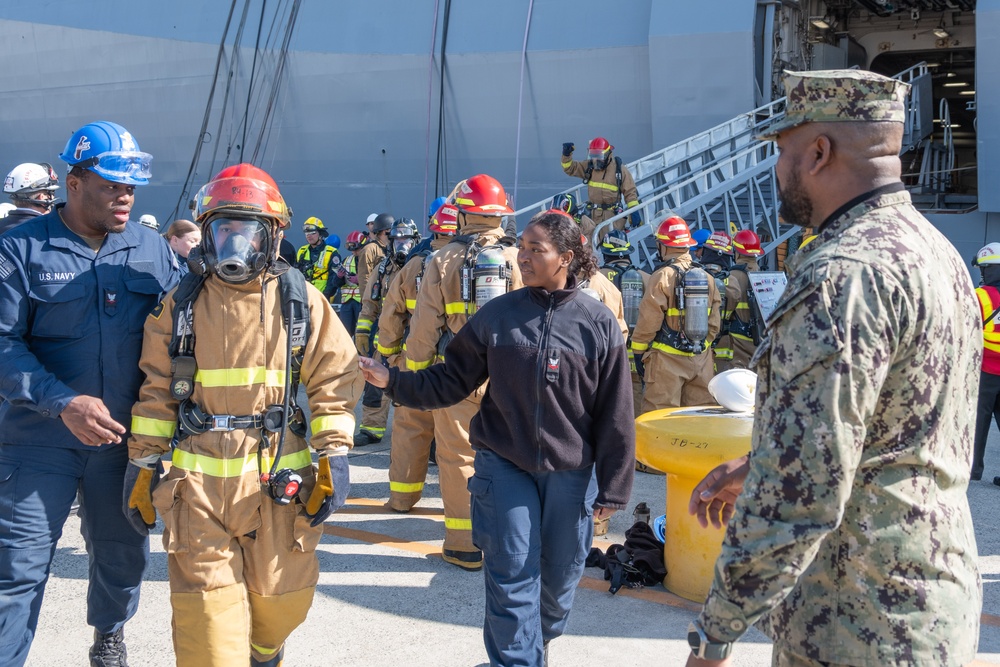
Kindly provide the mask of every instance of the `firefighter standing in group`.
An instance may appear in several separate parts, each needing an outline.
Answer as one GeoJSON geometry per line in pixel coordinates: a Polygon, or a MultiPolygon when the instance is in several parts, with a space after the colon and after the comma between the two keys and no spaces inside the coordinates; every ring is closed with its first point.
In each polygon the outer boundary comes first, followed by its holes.
{"type": "MultiPolygon", "coordinates": [[[[578,161],[571,159],[576,146],[569,142],[563,144],[561,166],[568,176],[581,178],[588,189],[588,201],[584,204],[582,213],[586,213],[597,226],[623,210],[637,207],[640,202],[633,177],[628,168],[619,157],[611,155],[614,148],[605,138],[597,137],[590,142],[588,149],[588,160],[578,161]]],[[[625,230],[637,227],[640,223],[637,210],[633,215],[622,218],[613,223],[614,229],[625,230]]],[[[603,230],[600,234],[602,239],[607,230],[603,230]]]]}
{"type": "Polygon", "coordinates": [[[688,249],[694,245],[688,226],[680,216],[668,212],[656,229],[660,261],[664,262],[652,275],[640,305],[637,323],[633,331],[631,347],[635,355],[636,365],[645,382],[642,413],[669,407],[711,404],[716,403],[708,390],[708,383],[713,376],[713,356],[708,346],[716,337],[720,328],[720,295],[715,282],[708,273],[694,264],[688,249]]]}
{"type": "Polygon", "coordinates": [[[737,284],[729,280],[732,263],[732,242],[729,234],[723,231],[714,231],[704,243],[699,261],[714,279],[721,296],[720,316],[721,320],[720,331],[711,345],[713,354],[716,374],[729,370],[732,366],[733,351],[731,337],[729,331],[729,320],[736,304],[739,300],[737,284]]]}
{"type": "MultiPolygon", "coordinates": [[[[627,336],[630,342],[633,329],[638,319],[639,305],[648,285],[650,274],[635,267],[630,258],[632,247],[626,232],[619,230],[612,230],[603,239],[600,247],[603,260],[601,273],[610,280],[622,295],[624,316],[628,331],[627,336]]],[[[641,415],[643,388],[643,381],[636,369],[633,351],[628,349],[631,371],[635,417],[641,415]]]]}
{"type": "Polygon", "coordinates": [[[584,211],[582,206],[578,206],[572,194],[564,193],[554,197],[552,208],[563,211],[572,217],[576,223],[580,226],[581,233],[586,237],[588,247],[593,241],[593,234],[597,226],[593,219],[584,211]]]}
{"type": "Polygon", "coordinates": [[[51,212],[56,202],[55,192],[59,187],[59,178],[49,163],[21,163],[9,172],[5,179],[3,191],[8,194],[15,208],[8,213],[0,223],[0,234],[13,228],[33,218],[51,212]]]}
{"type": "MultiPolygon", "coordinates": [[[[414,223],[404,218],[395,221],[389,233],[388,250],[378,265],[369,274],[362,295],[362,305],[354,336],[356,348],[361,356],[370,356],[368,351],[374,347],[376,351],[370,355],[379,360],[384,354],[380,353],[377,325],[382,308],[382,304],[390,286],[405,263],[408,254],[419,241],[419,234],[414,223]],[[377,334],[372,342],[373,333],[377,334]]],[[[377,388],[372,387],[372,392],[377,392],[381,407],[372,410],[367,403],[363,406],[361,431],[355,440],[356,444],[361,445],[379,441],[384,435],[390,403],[377,388]],[[365,438],[367,442],[361,442],[361,438],[365,438]]],[[[366,386],[366,400],[368,390],[366,386]]]]}
{"type": "MultiPolygon", "coordinates": [[[[519,289],[522,285],[515,248],[495,245],[504,237],[503,216],[513,215],[503,187],[491,176],[480,174],[463,181],[454,191],[459,237],[436,252],[425,269],[406,344],[406,363],[408,371],[427,368],[443,355],[446,345],[485,301],[499,292],[519,289]]],[[[485,384],[466,399],[453,406],[433,410],[440,483],[445,515],[444,560],[468,570],[479,570],[482,566],[482,553],[472,542],[469,492],[466,483],[472,475],[474,455],[469,440],[469,428],[485,390],[485,384]]]]}
{"type": "MultiPolygon", "coordinates": [[[[364,296],[368,291],[369,277],[378,267],[387,253],[388,237],[395,220],[392,215],[385,213],[371,215],[367,224],[369,232],[367,241],[363,246],[357,261],[357,278],[363,305],[364,296]]],[[[382,391],[366,383],[362,404],[362,417],[358,432],[354,437],[355,446],[363,446],[380,442],[385,433],[389,409],[389,401],[383,398],[382,391]]],[[[359,350],[363,356],[371,356],[374,352],[374,344],[377,340],[377,329],[372,321],[367,324],[369,337],[369,348],[364,351],[359,350]]],[[[358,330],[365,328],[360,315],[354,333],[356,342],[358,330]]]]}
{"type": "Polygon", "coordinates": [[[302,224],[307,244],[298,249],[296,257],[296,268],[301,271],[307,280],[330,300],[335,296],[336,289],[331,283],[329,275],[341,266],[341,257],[336,247],[327,243],[328,233],[322,221],[316,217],[310,217],[302,224]]]}
{"type": "Polygon", "coordinates": [[[353,231],[348,234],[346,241],[346,249],[350,252],[350,256],[339,266],[330,280],[334,291],[340,290],[340,301],[339,316],[345,328],[353,339],[361,309],[361,294],[357,272],[358,258],[367,239],[361,231],[353,231]]]}
{"type": "Polygon", "coordinates": [[[763,255],[760,240],[757,234],[751,230],[739,230],[733,238],[734,263],[730,273],[729,282],[737,299],[732,306],[726,305],[729,312],[728,329],[732,342],[732,368],[747,368],[760,340],[763,323],[758,321],[759,314],[755,307],[754,297],[750,284],[749,272],[761,271],[757,258],[763,255]]]}
{"type": "MultiPolygon", "coordinates": [[[[432,236],[427,251],[417,251],[406,263],[389,287],[378,322],[379,332],[378,350],[388,361],[390,365],[406,370],[406,340],[426,266],[433,254],[448,244],[457,231],[457,208],[446,201],[432,217],[428,226],[432,236]]],[[[387,507],[398,512],[408,512],[422,497],[434,435],[434,413],[397,405],[394,409],[389,476],[390,493],[387,507]]]]}
{"type": "Polygon", "coordinates": [[[173,612],[173,638],[177,665],[196,667],[279,666],[287,637],[304,620],[312,602],[319,571],[316,553],[325,518],[345,501],[349,487],[348,453],[354,426],[354,408],[362,387],[355,348],[323,296],[296,272],[275,261],[282,232],[291,216],[273,180],[259,168],[244,163],[222,170],[196,197],[195,220],[203,227],[203,243],[193,251],[192,272],[147,318],[140,369],[147,375],[133,412],[124,510],[137,530],[148,531],[161,513],[173,612]],[[306,443],[304,418],[294,402],[299,377],[308,397],[312,446],[319,454],[317,470],[306,443]],[[173,447],[172,466],[161,480],[155,468],[159,459],[173,447]]]}

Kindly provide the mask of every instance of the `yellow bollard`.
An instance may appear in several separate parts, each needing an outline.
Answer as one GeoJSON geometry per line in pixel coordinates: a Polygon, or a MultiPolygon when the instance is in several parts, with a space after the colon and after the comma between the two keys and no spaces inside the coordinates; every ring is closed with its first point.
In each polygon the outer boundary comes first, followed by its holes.
{"type": "Polygon", "coordinates": [[[748,453],[751,447],[752,413],[734,413],[717,406],[660,409],[641,415],[636,421],[636,459],[666,473],[666,508],[664,562],[667,570],[664,586],[673,593],[697,603],[705,600],[713,578],[715,562],[720,552],[725,529],[702,528],[695,517],[688,513],[689,499],[695,485],[717,465],[748,453]]]}

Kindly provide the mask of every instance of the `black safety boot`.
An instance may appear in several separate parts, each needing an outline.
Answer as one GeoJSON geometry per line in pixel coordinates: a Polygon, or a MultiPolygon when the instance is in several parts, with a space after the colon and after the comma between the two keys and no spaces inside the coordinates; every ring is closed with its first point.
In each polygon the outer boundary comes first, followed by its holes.
{"type": "Polygon", "coordinates": [[[354,446],[359,447],[381,442],[382,436],[362,428],[358,433],[354,435],[354,446]]]}
{"type": "Polygon", "coordinates": [[[481,570],[483,563],[483,556],[482,551],[463,551],[443,549],[442,557],[444,561],[455,565],[463,569],[471,571],[477,571],[481,570]]]}
{"type": "Polygon", "coordinates": [[[283,646],[269,659],[263,662],[251,657],[250,662],[250,667],[281,667],[283,658],[283,646]]]}
{"type": "Polygon", "coordinates": [[[128,667],[126,646],[124,642],[123,627],[115,632],[106,634],[95,631],[95,638],[94,643],[89,652],[90,663],[91,667],[128,667]]]}

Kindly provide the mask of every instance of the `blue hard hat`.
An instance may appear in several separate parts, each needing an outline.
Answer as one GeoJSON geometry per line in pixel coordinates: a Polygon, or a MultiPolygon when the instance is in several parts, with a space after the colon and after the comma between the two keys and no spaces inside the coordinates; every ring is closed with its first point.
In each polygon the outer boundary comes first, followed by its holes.
{"type": "Polygon", "coordinates": [[[712,236],[712,230],[700,228],[691,233],[692,238],[696,243],[695,249],[703,246],[706,241],[712,236]]]}
{"type": "Polygon", "coordinates": [[[431,204],[428,213],[428,218],[433,217],[436,212],[448,201],[448,197],[442,196],[435,199],[431,204]]]}
{"type": "Polygon", "coordinates": [[[148,184],[150,176],[150,163],[153,157],[149,154],[141,152],[138,145],[130,133],[123,127],[115,123],[106,121],[97,121],[83,126],[72,134],[64,150],[59,157],[70,166],[79,166],[95,173],[109,181],[135,186],[148,184]]]}
{"type": "Polygon", "coordinates": [[[338,234],[330,234],[326,241],[328,245],[339,250],[341,246],[341,240],[338,234]]]}
{"type": "Polygon", "coordinates": [[[652,529],[653,527],[653,532],[657,540],[663,544],[665,541],[665,515],[660,515],[654,519],[652,529]]]}

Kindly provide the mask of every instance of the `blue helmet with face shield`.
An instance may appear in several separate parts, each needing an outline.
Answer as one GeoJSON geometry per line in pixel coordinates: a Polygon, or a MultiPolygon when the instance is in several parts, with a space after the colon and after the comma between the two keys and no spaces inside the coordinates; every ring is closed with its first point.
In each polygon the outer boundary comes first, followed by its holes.
{"type": "Polygon", "coordinates": [[[72,134],[64,150],[59,157],[71,167],[76,166],[86,169],[112,182],[135,186],[148,184],[150,176],[150,163],[153,157],[147,153],[141,152],[137,143],[130,133],[123,127],[115,123],[106,121],[97,121],[85,125],[72,134]]]}

